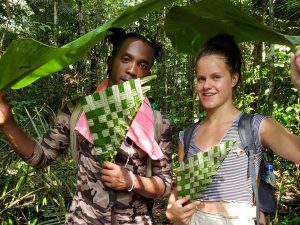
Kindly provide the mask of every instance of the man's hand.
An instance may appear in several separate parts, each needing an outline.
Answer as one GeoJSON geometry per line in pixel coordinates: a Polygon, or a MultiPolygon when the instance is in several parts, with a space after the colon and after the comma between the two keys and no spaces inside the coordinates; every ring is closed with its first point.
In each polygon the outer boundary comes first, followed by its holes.
{"type": "Polygon", "coordinates": [[[5,99],[4,94],[4,92],[0,91],[0,128],[1,130],[4,124],[5,124],[13,118],[12,115],[11,110],[9,106],[9,105],[5,99]]]}
{"type": "Polygon", "coordinates": [[[125,168],[110,162],[104,162],[102,166],[102,168],[100,172],[102,181],[106,187],[111,188],[115,190],[128,190],[132,187],[132,182],[134,182],[131,177],[128,170],[125,168]]]}
{"type": "Polygon", "coordinates": [[[184,225],[189,223],[193,215],[197,208],[196,208],[199,203],[198,201],[193,202],[184,206],[181,206],[185,203],[188,202],[189,198],[189,196],[187,196],[183,198],[175,201],[169,200],[168,205],[166,212],[166,215],[169,220],[177,224],[184,224],[184,225]]]}
{"type": "Polygon", "coordinates": [[[293,84],[294,84],[298,91],[298,95],[300,95],[300,49],[294,54],[295,53],[291,53],[291,79],[293,84]]]}

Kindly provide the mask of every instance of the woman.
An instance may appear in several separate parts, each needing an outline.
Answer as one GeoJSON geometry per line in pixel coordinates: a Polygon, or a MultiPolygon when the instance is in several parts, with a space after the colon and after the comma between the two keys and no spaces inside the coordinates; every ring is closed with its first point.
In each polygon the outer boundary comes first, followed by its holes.
{"type": "MultiPolygon", "coordinates": [[[[206,111],[206,116],[199,124],[194,131],[190,144],[187,148],[187,158],[199,152],[207,152],[211,147],[219,145],[227,141],[234,140],[236,141],[232,148],[231,148],[222,164],[218,169],[216,175],[197,201],[190,203],[188,196],[178,200],[176,190],[174,190],[170,196],[166,214],[169,220],[178,224],[244,224],[254,224],[255,212],[253,205],[253,198],[251,180],[247,175],[248,163],[248,157],[244,151],[237,151],[241,145],[238,134],[238,122],[242,114],[240,110],[234,106],[233,99],[233,91],[239,81],[243,63],[241,52],[234,40],[233,36],[225,35],[218,35],[207,42],[203,49],[196,58],[196,88],[198,96],[202,104],[206,111]]],[[[255,115],[253,119],[252,126],[256,146],[258,150],[256,164],[256,168],[258,168],[262,158],[262,151],[266,148],[270,148],[277,154],[293,162],[300,163],[300,137],[294,135],[289,132],[271,117],[260,115],[255,115]]],[[[295,54],[291,54],[292,80],[300,96],[300,50],[295,54]]],[[[180,141],[178,148],[178,155],[179,161],[183,161],[185,153],[183,143],[184,131],[179,134],[180,141]]]]}

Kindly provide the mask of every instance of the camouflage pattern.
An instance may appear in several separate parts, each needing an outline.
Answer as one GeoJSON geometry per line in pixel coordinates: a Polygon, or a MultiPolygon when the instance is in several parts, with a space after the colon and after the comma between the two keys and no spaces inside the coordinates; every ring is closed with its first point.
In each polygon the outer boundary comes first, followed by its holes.
{"type": "MultiPolygon", "coordinates": [[[[121,191],[117,192],[117,203],[115,207],[111,209],[107,209],[108,201],[108,194],[100,179],[100,166],[95,155],[95,150],[92,144],[84,140],[79,138],[79,149],[77,153],[78,160],[77,171],[77,190],[73,199],[69,212],[66,216],[65,224],[69,225],[74,224],[78,225],[113,224],[152,224],[151,220],[147,213],[146,199],[142,196],[134,192],[121,191]]],[[[66,106],[58,115],[54,126],[43,138],[40,142],[37,142],[33,155],[25,161],[34,167],[39,168],[46,166],[60,154],[66,151],[70,143],[70,118],[71,114],[66,106]]],[[[152,160],[152,176],[159,176],[164,182],[165,186],[164,197],[170,192],[171,186],[171,129],[169,121],[163,116],[163,128],[158,143],[164,153],[164,157],[159,160],[152,160]]],[[[130,158],[127,167],[132,172],[140,176],[146,176],[147,155],[127,138],[122,144],[116,158],[116,163],[120,165],[125,165],[128,157],[130,158]]]]}

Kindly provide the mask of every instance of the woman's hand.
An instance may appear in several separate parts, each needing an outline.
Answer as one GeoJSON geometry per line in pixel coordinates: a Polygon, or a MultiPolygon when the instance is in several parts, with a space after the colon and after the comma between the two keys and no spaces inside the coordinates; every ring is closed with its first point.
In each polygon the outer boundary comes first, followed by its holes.
{"type": "Polygon", "coordinates": [[[175,200],[175,195],[177,195],[173,192],[172,192],[168,202],[168,206],[166,211],[166,215],[169,220],[177,224],[188,224],[190,221],[192,216],[196,210],[199,203],[198,201],[193,202],[184,206],[181,206],[185,203],[188,202],[189,198],[189,196],[187,196],[181,199],[177,200],[175,200]]]}
{"type": "Polygon", "coordinates": [[[291,53],[291,79],[293,84],[294,84],[298,91],[298,95],[300,96],[300,49],[295,53],[291,53]]]}

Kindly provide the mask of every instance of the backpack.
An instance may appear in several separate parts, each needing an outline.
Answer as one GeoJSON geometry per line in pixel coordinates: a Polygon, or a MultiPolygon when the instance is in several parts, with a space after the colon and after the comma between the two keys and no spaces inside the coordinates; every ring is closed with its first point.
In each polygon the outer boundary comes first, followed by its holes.
{"type": "MultiPolygon", "coordinates": [[[[258,179],[260,185],[257,185],[255,169],[255,156],[257,152],[253,135],[251,127],[252,127],[252,123],[253,115],[245,113],[243,113],[239,121],[238,126],[238,131],[242,146],[248,156],[248,170],[251,177],[252,186],[256,205],[256,221],[257,225],[259,225],[259,219],[260,211],[266,214],[270,215],[275,213],[276,207],[275,189],[269,184],[260,178],[264,175],[265,170],[264,168],[266,161],[263,155],[262,161],[260,167],[258,179]]],[[[195,123],[185,130],[183,139],[184,149],[185,154],[184,159],[186,158],[188,147],[190,143],[192,135],[194,130],[200,122],[200,120],[195,123]]]]}

